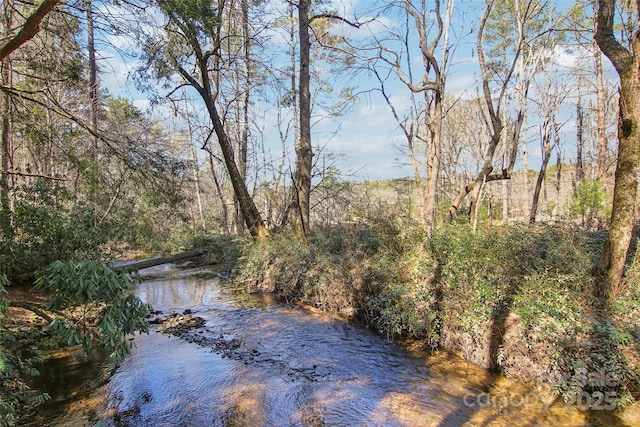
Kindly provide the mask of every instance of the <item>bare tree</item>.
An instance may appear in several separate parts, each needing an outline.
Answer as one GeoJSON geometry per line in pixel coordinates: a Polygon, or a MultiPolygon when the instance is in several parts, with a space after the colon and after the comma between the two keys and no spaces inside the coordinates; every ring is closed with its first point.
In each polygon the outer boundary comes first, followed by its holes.
{"type": "Polygon", "coordinates": [[[441,0],[435,0],[432,5],[425,1],[416,2],[407,0],[391,5],[402,8],[405,18],[404,32],[391,33],[391,40],[400,46],[397,50],[390,49],[386,40],[378,40],[377,45],[379,52],[373,66],[373,71],[379,82],[380,90],[394,117],[405,136],[409,158],[413,168],[415,183],[419,201],[420,223],[430,229],[436,219],[436,209],[442,150],[442,123],[444,116],[445,85],[450,46],[449,41],[450,22],[455,0],[447,0],[443,18],[441,0]],[[400,80],[409,91],[412,107],[403,117],[387,92],[387,81],[390,75],[400,80]],[[421,63],[421,75],[414,75],[410,35],[414,30],[417,34],[421,63]],[[441,49],[441,58],[437,59],[437,49],[441,49]],[[375,63],[379,62],[385,65],[386,71],[375,63]],[[426,174],[426,185],[423,179],[426,174]],[[424,161],[421,155],[424,151],[424,161]]]}
{"type": "Polygon", "coordinates": [[[544,33],[551,12],[546,2],[539,0],[515,0],[511,2],[498,3],[494,0],[487,0],[485,11],[478,28],[477,41],[478,58],[481,71],[482,89],[488,122],[491,130],[491,135],[485,149],[481,169],[472,181],[463,186],[453,201],[449,213],[449,218],[453,217],[463,200],[470,194],[470,222],[476,224],[480,198],[484,185],[497,180],[510,179],[515,165],[526,112],[529,87],[534,75],[540,71],[540,67],[553,39],[539,36],[544,33]],[[504,123],[507,94],[519,65],[518,105],[511,123],[504,123]],[[487,39],[493,42],[495,50],[510,49],[510,56],[504,56],[502,64],[487,60],[486,49],[487,39]],[[494,172],[494,160],[501,144],[505,158],[500,172],[494,172]],[[500,25],[505,20],[516,27],[510,31],[508,26],[500,25]],[[486,35],[489,24],[497,28],[490,35],[486,35]],[[498,25],[492,22],[491,19],[497,19],[498,25]],[[508,132],[503,132],[509,124],[508,132]],[[499,6],[502,10],[494,10],[499,6]]]}
{"type": "MultiPolygon", "coordinates": [[[[547,168],[551,157],[552,151],[555,149],[559,150],[560,137],[559,134],[561,127],[557,120],[557,114],[567,95],[567,90],[552,82],[557,80],[557,76],[550,75],[546,82],[538,84],[539,101],[543,122],[540,126],[540,145],[542,158],[539,172],[535,184],[529,216],[529,224],[534,224],[536,220],[541,190],[546,177],[547,168]]],[[[561,168],[561,164],[559,162],[556,167],[561,168]]]]}

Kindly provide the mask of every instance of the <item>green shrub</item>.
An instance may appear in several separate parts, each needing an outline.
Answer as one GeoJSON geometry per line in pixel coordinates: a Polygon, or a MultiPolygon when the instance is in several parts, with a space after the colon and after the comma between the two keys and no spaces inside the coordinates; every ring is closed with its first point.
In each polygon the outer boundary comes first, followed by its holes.
{"type": "Polygon", "coordinates": [[[32,273],[56,260],[97,260],[104,255],[105,245],[109,238],[109,229],[106,225],[102,227],[95,226],[92,208],[79,202],[75,205],[69,204],[69,196],[66,191],[53,185],[40,181],[32,187],[24,188],[17,193],[12,214],[3,211],[2,218],[0,240],[0,268],[14,283],[24,277],[32,278],[32,273]]]}
{"type": "Polygon", "coordinates": [[[234,280],[244,284],[250,289],[258,289],[273,292],[288,299],[299,297],[299,289],[305,274],[313,262],[313,255],[310,247],[293,234],[273,234],[269,239],[262,241],[255,241],[249,238],[240,244],[241,255],[238,261],[238,265],[234,273],[234,280]]]}
{"type": "MultiPolygon", "coordinates": [[[[9,322],[6,314],[9,307],[8,299],[0,298],[0,425],[6,425],[11,426],[16,425],[18,412],[21,408],[38,405],[50,397],[46,394],[42,394],[30,389],[23,378],[27,375],[34,376],[39,373],[34,369],[34,365],[43,361],[42,352],[27,346],[15,345],[21,342],[30,342],[39,338],[39,332],[14,327],[10,330],[4,326],[9,322]]],[[[0,293],[6,293],[5,287],[10,283],[4,274],[0,274],[0,293]]]]}
{"type": "MultiPolygon", "coordinates": [[[[613,409],[626,406],[634,401],[633,390],[637,391],[640,378],[638,368],[632,366],[623,354],[622,349],[631,345],[632,339],[631,335],[621,330],[610,319],[599,319],[589,318],[591,329],[589,334],[585,335],[582,339],[565,342],[561,352],[555,356],[555,361],[562,369],[563,374],[557,380],[554,392],[563,396],[565,402],[581,409],[590,404],[598,404],[598,409],[613,409]]],[[[585,324],[587,319],[585,315],[585,324]]]]}
{"type": "Polygon", "coordinates": [[[582,220],[583,224],[589,227],[595,219],[601,223],[605,223],[610,216],[611,212],[610,204],[605,202],[609,199],[609,196],[603,187],[600,179],[586,179],[578,185],[573,203],[571,206],[571,212],[582,220]]]}
{"type": "Polygon", "coordinates": [[[47,308],[59,313],[65,310],[68,314],[53,317],[47,328],[68,345],[82,345],[85,350],[90,351],[96,343],[106,351],[111,362],[121,360],[130,353],[132,346],[130,335],[136,332],[148,332],[148,323],[144,318],[150,314],[150,307],[140,301],[131,291],[131,277],[124,272],[117,272],[104,263],[98,262],[64,262],[56,261],[48,266],[39,276],[36,281],[36,289],[51,296],[47,308]]]}
{"type": "Polygon", "coordinates": [[[474,232],[469,224],[452,224],[435,228],[430,239],[422,230],[387,219],[376,219],[369,222],[317,229],[306,244],[292,235],[280,234],[265,242],[245,242],[235,278],[253,287],[269,290],[287,298],[297,298],[321,308],[367,322],[386,335],[417,338],[433,349],[442,344],[451,349],[462,349],[469,360],[486,366],[499,367],[506,373],[528,380],[542,374],[567,400],[579,393],[616,393],[615,404],[620,405],[630,402],[638,385],[638,371],[624,353],[630,349],[638,353],[639,329],[636,316],[640,311],[640,290],[634,261],[626,278],[634,283],[627,287],[626,296],[614,305],[617,309],[610,319],[594,320],[592,269],[599,256],[605,237],[602,232],[587,232],[579,229],[524,225],[482,228],[474,232]],[[579,386],[584,375],[595,377],[604,370],[614,377],[616,383],[608,387],[579,386]],[[506,342],[506,329],[513,326],[506,342]],[[486,359],[492,349],[493,360],[486,359]]]}

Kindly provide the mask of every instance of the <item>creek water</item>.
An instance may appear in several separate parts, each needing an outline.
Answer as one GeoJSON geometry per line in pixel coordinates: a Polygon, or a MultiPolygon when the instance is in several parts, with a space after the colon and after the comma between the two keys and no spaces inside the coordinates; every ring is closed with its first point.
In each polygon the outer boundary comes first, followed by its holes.
{"type": "Polygon", "coordinates": [[[234,291],[205,269],[185,270],[164,266],[144,270],[147,279],[136,286],[137,295],[156,310],[182,312],[189,310],[206,321],[204,326],[181,338],[160,333],[154,324],[149,334],[136,336],[133,354],[116,367],[86,357],[77,351],[61,351],[43,365],[39,386],[53,397],[25,421],[24,425],[73,426],[382,426],[527,426],[618,426],[628,425],[613,411],[582,411],[569,407],[548,393],[489,373],[454,356],[439,352],[434,355],[391,342],[371,329],[272,300],[266,297],[234,291]]]}

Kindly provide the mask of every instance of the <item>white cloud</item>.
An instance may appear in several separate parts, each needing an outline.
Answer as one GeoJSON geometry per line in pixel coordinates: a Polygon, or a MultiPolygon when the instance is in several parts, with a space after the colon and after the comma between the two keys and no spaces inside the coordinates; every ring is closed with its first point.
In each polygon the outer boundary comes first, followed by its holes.
{"type": "MultiPolygon", "coordinates": [[[[327,149],[341,156],[340,166],[345,170],[355,172],[358,178],[372,180],[409,176],[411,172],[407,165],[408,158],[404,149],[405,143],[404,136],[398,126],[389,108],[380,95],[376,95],[356,106],[353,110],[340,120],[340,132],[332,138],[323,138],[319,131],[317,139],[320,145],[326,144],[327,149]]],[[[396,101],[404,106],[408,105],[407,98],[397,97],[396,101]]],[[[332,126],[330,122],[325,127],[332,126]]]]}
{"type": "Polygon", "coordinates": [[[450,74],[446,83],[446,92],[457,98],[460,97],[464,99],[471,99],[477,97],[478,78],[475,74],[469,73],[462,74],[450,74]]]}

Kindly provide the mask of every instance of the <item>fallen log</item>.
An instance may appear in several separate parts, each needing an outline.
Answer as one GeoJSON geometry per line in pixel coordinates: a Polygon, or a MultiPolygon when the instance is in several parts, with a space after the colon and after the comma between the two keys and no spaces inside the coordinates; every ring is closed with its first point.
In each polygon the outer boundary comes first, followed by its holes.
{"type": "Polygon", "coordinates": [[[168,256],[147,259],[123,265],[115,266],[113,268],[118,271],[133,272],[143,269],[159,265],[177,262],[204,255],[210,251],[200,248],[198,249],[194,249],[168,256]]]}

